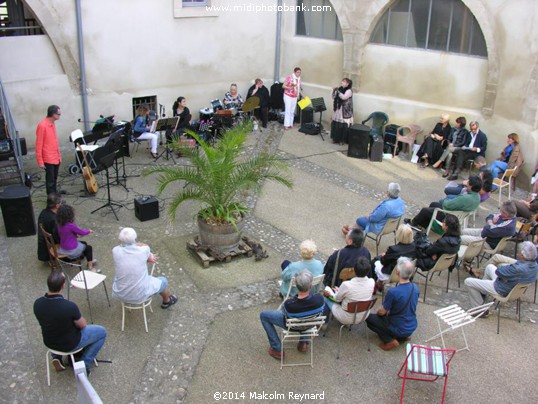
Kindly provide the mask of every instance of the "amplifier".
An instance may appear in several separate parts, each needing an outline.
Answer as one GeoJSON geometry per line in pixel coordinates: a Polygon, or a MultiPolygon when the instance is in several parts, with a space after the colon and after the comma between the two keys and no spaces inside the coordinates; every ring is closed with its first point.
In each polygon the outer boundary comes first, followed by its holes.
{"type": "Polygon", "coordinates": [[[159,218],[159,210],[158,201],[155,197],[151,196],[142,196],[134,200],[135,210],[135,215],[141,222],[154,219],[159,218]]]}

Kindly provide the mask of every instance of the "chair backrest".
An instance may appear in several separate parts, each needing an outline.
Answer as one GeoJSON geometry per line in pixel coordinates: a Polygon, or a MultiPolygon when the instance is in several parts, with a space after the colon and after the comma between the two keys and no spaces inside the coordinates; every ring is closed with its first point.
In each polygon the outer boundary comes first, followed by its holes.
{"type": "Polygon", "coordinates": [[[497,295],[496,294],[495,299],[504,302],[514,301],[519,299],[525,294],[527,290],[532,284],[533,283],[517,283],[506,297],[504,297],[497,295]]]}
{"type": "Polygon", "coordinates": [[[287,332],[298,332],[304,335],[313,336],[317,336],[321,327],[325,322],[327,316],[318,315],[314,316],[309,316],[304,318],[290,317],[286,317],[286,324],[287,332]]]}
{"type": "Polygon", "coordinates": [[[430,271],[431,273],[436,272],[440,272],[444,270],[448,270],[452,265],[457,256],[457,254],[442,254],[438,259],[433,267],[430,271]]]}
{"type": "MultiPolygon", "coordinates": [[[[323,282],[325,275],[323,274],[321,275],[315,276],[312,281],[312,286],[314,289],[314,286],[319,286],[323,282]]],[[[290,286],[289,287],[286,295],[284,299],[284,301],[288,299],[290,295],[292,289],[296,287],[296,282],[295,277],[293,277],[290,282],[290,286]]],[[[319,288],[320,287],[316,288],[319,289],[319,288]]]]}
{"type": "Polygon", "coordinates": [[[503,174],[500,180],[498,178],[494,179],[494,183],[497,185],[501,186],[505,186],[509,184],[510,182],[511,177],[513,176],[516,171],[518,167],[517,166],[511,169],[507,169],[503,174]]]}
{"type": "Polygon", "coordinates": [[[51,266],[54,268],[60,268],[61,266],[58,260],[58,254],[57,247],[55,243],[52,235],[44,229],[42,223],[40,223],[39,226],[45,240],[46,245],[50,260],[51,266]]]}
{"type": "Polygon", "coordinates": [[[81,129],[77,129],[73,131],[72,130],[70,137],[71,142],[75,143],[78,139],[83,138],[83,133],[81,129]]]}
{"type": "Polygon", "coordinates": [[[427,229],[426,232],[427,236],[429,234],[432,228],[434,222],[436,221],[440,224],[440,221],[436,219],[438,213],[440,212],[451,214],[457,217],[459,222],[462,229],[465,227],[467,218],[471,215],[472,215],[474,211],[469,212],[465,211],[451,211],[445,210],[441,208],[435,208],[431,219],[427,229]]]}
{"type": "Polygon", "coordinates": [[[501,239],[493,250],[489,251],[488,252],[488,253],[493,254],[503,251],[505,249],[508,242],[512,237],[510,236],[506,236],[502,238],[501,239]]]}
{"type": "Polygon", "coordinates": [[[372,299],[364,301],[352,301],[347,303],[347,307],[346,312],[354,314],[353,320],[353,324],[359,323],[365,320],[368,316],[371,310],[375,304],[378,298],[373,297],[372,299]],[[357,320],[357,315],[360,313],[364,313],[358,322],[357,320]]]}
{"type": "Polygon", "coordinates": [[[414,124],[408,124],[410,125],[405,125],[398,128],[397,133],[401,134],[401,135],[406,137],[408,139],[402,140],[398,140],[411,144],[413,144],[418,134],[422,132],[422,127],[418,125],[414,124]]]}
{"type": "Polygon", "coordinates": [[[485,239],[479,239],[481,240],[476,240],[469,243],[466,247],[467,247],[463,255],[462,259],[468,261],[472,260],[473,259],[479,255],[482,251],[485,243],[485,239]]]}
{"type": "Polygon", "coordinates": [[[399,226],[401,220],[401,216],[399,217],[393,218],[389,218],[386,222],[380,234],[379,233],[380,236],[396,232],[396,231],[399,226]]]}

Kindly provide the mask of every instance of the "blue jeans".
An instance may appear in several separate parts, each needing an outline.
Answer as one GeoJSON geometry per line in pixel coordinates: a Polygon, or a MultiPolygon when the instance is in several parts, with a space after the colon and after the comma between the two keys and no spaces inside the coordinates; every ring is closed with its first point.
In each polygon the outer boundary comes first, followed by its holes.
{"type": "Polygon", "coordinates": [[[79,343],[74,350],[85,347],[84,348],[81,359],[85,362],[86,369],[89,369],[95,358],[98,353],[102,347],[105,341],[107,333],[106,329],[104,327],[97,325],[88,325],[81,330],[81,338],[79,343]]]}
{"type": "Polygon", "coordinates": [[[369,220],[365,217],[360,217],[356,220],[356,224],[361,227],[365,232],[369,222],[369,220]]]}
{"type": "Polygon", "coordinates": [[[159,276],[158,279],[160,279],[162,283],[161,286],[161,287],[157,293],[157,294],[161,294],[166,288],[168,286],[168,282],[166,277],[162,276],[159,276]]]}
{"type": "Polygon", "coordinates": [[[276,330],[275,326],[282,328],[286,328],[286,324],[285,317],[282,311],[274,310],[265,310],[260,313],[260,319],[267,335],[271,348],[276,351],[281,352],[282,348],[280,339],[276,330]]]}
{"type": "MultiPolygon", "coordinates": [[[[489,168],[492,173],[494,179],[498,178],[499,174],[504,173],[509,165],[507,163],[499,160],[495,160],[490,166],[489,168]]],[[[492,190],[494,190],[498,189],[498,185],[492,184],[492,190]]]]}

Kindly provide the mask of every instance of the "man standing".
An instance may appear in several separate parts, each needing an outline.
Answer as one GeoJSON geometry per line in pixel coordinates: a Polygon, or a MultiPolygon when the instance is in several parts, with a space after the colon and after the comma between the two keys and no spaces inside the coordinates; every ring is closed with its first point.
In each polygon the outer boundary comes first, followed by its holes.
{"type": "Polygon", "coordinates": [[[377,312],[377,314],[372,314],[365,320],[369,329],[378,334],[382,341],[378,346],[384,350],[389,350],[399,345],[398,340],[408,340],[416,329],[418,324],[416,316],[416,311],[419,295],[418,286],[409,281],[414,271],[414,266],[411,260],[405,256],[398,259],[397,266],[399,281],[398,286],[390,289],[387,293],[382,306],[377,312]]]}
{"type": "MultiPolygon", "coordinates": [[[[323,296],[319,294],[310,295],[313,277],[312,273],[307,270],[302,270],[295,275],[295,278],[298,291],[298,295],[290,298],[284,302],[282,311],[278,310],[268,310],[260,312],[260,319],[268,337],[270,345],[268,352],[270,356],[280,360],[282,356],[282,349],[281,342],[275,327],[286,328],[286,317],[302,318],[319,316],[323,315],[325,306],[323,296]]],[[[309,342],[300,341],[296,348],[301,352],[307,352],[309,348],[309,342]]]]}
{"type": "MultiPolygon", "coordinates": [[[[538,269],[537,258],[537,250],[531,241],[524,241],[521,246],[517,261],[509,260],[504,262],[508,264],[497,267],[493,264],[487,264],[484,274],[483,279],[475,279],[470,277],[465,280],[465,284],[468,290],[471,306],[474,307],[484,304],[484,295],[494,293],[506,297],[518,283],[532,283],[536,281],[538,269]]],[[[498,262],[502,262],[502,256],[495,255],[493,258],[498,262]]],[[[486,313],[483,317],[487,317],[486,313]]]]}
{"type": "Polygon", "coordinates": [[[465,161],[470,159],[474,159],[478,156],[485,156],[487,145],[487,137],[479,128],[479,123],[473,120],[470,124],[470,131],[467,139],[463,147],[454,151],[454,157],[456,160],[455,167],[452,173],[448,178],[448,180],[457,180],[459,173],[460,173],[465,161]]]}
{"type": "MultiPolygon", "coordinates": [[[[44,345],[48,348],[64,352],[68,352],[84,348],[81,359],[84,361],[87,373],[89,375],[91,365],[106,339],[106,328],[96,325],[88,325],[76,304],[63,298],[61,292],[65,285],[65,276],[61,270],[53,270],[47,278],[48,293],[34,301],[34,313],[41,326],[44,345]]],[[[52,361],[56,371],[65,370],[65,365],[61,357],[52,354],[52,361]]]]}
{"type": "Polygon", "coordinates": [[[59,106],[55,105],[50,105],[47,110],[47,115],[38,125],[36,131],[36,144],[35,149],[38,166],[45,171],[45,179],[47,195],[53,192],[57,193],[57,189],[56,185],[61,159],[55,123],[61,116],[61,111],[59,106]]]}

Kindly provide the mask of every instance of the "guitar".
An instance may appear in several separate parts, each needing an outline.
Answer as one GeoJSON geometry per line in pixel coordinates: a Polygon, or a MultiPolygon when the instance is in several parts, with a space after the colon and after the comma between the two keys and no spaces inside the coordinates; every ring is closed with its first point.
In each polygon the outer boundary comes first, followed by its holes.
{"type": "Polygon", "coordinates": [[[86,154],[79,143],[78,147],[83,157],[85,165],[82,167],[82,171],[85,182],[85,186],[88,193],[92,195],[97,193],[98,187],[97,181],[93,174],[93,173],[87,160],[86,154]]]}

